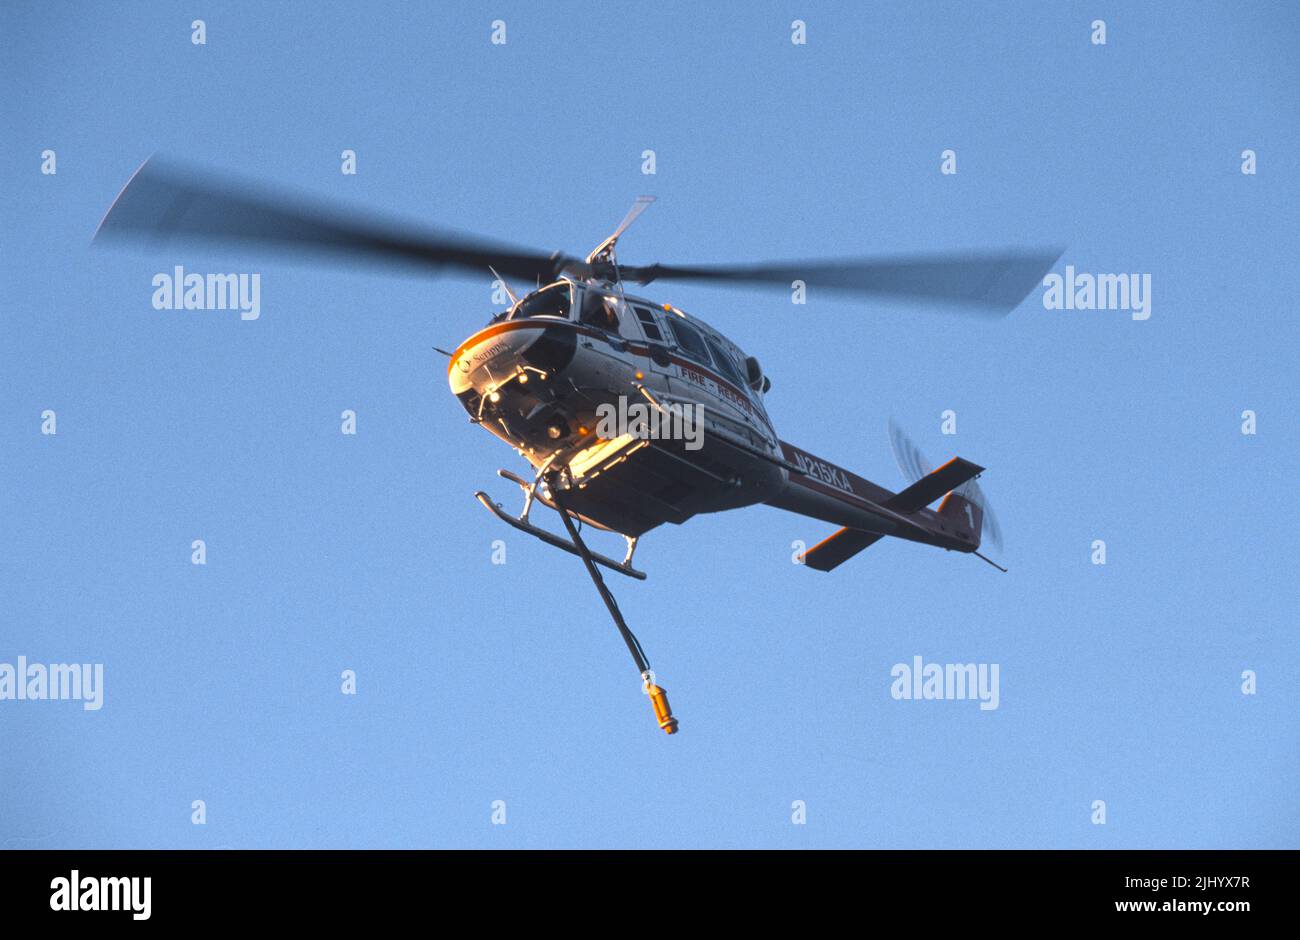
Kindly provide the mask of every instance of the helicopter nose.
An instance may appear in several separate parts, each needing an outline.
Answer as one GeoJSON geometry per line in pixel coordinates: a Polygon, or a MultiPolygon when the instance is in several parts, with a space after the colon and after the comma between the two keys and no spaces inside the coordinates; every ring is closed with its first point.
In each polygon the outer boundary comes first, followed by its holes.
{"type": "Polygon", "coordinates": [[[509,377],[523,372],[538,377],[551,378],[563,371],[574,359],[577,341],[576,331],[570,327],[525,323],[501,324],[481,331],[460,346],[449,365],[448,379],[454,394],[460,395],[471,390],[481,393],[496,387],[509,377]]]}
{"type": "Polygon", "coordinates": [[[523,360],[530,366],[553,376],[563,371],[573,360],[577,346],[577,331],[570,327],[549,326],[544,328],[522,352],[523,360]]]}

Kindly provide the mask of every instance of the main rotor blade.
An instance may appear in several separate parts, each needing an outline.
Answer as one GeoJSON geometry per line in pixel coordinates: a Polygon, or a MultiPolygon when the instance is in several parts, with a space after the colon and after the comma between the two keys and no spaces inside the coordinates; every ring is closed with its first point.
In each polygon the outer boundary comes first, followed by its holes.
{"type": "Polygon", "coordinates": [[[641,267],[622,267],[624,278],[646,284],[655,279],[752,284],[790,289],[792,282],[800,279],[813,291],[822,288],[884,297],[940,301],[969,305],[1004,314],[1018,306],[1049,272],[1062,253],[1058,248],[993,253],[943,254],[798,262],[791,261],[729,266],[686,266],[657,264],[641,267]]]}
{"type": "Polygon", "coordinates": [[[170,240],[243,245],[293,254],[345,258],[379,264],[400,266],[433,273],[448,267],[486,275],[491,266],[502,274],[529,282],[553,280],[563,270],[584,271],[583,261],[559,253],[547,254],[495,243],[464,234],[421,227],[404,222],[251,187],[152,157],[136,171],[110,208],[95,235],[95,241],[136,238],[162,244],[170,240]]]}
{"type": "Polygon", "coordinates": [[[618,239],[649,205],[655,201],[655,196],[643,195],[638,197],[622,221],[609,238],[618,239]]]}

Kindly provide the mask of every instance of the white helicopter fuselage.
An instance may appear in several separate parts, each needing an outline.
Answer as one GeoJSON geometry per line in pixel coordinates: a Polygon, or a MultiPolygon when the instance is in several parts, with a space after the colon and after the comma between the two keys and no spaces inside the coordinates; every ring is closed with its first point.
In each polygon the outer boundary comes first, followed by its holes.
{"type": "Polygon", "coordinates": [[[665,521],[681,522],[698,512],[717,511],[763,502],[784,487],[780,443],[761,400],[766,381],[756,362],[714,329],[674,307],[592,285],[563,280],[532,293],[456,348],[448,367],[449,385],[473,420],[510,445],[537,469],[567,467],[577,492],[573,500],[584,519],[633,537],[665,521]]]}

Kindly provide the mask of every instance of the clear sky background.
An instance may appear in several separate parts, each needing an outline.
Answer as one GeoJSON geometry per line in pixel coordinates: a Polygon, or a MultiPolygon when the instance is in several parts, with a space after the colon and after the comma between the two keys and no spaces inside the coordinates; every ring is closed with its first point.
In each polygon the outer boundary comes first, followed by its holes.
{"type": "Polygon", "coordinates": [[[0,701],[0,847],[1295,847],[1300,844],[1297,601],[1296,397],[1300,6],[1293,3],[701,4],[230,4],[10,3],[0,11],[3,302],[0,306],[0,661],[103,662],[105,706],[0,701]],[[650,533],[638,553],[646,583],[609,578],[683,722],[674,739],[658,732],[628,656],[578,561],[495,522],[471,497],[481,487],[513,507],[518,491],[493,473],[523,461],[468,421],[447,388],[442,356],[492,313],[488,278],[439,280],[188,249],[135,253],[89,247],[94,227],[135,167],[156,151],[367,207],[552,250],[589,251],[644,191],[659,197],[620,245],[628,261],[700,262],[1036,245],[1067,245],[1057,270],[1151,273],[1152,314],[1044,310],[1039,290],[1007,319],[986,323],[883,302],[667,285],[646,292],[701,316],[761,359],[774,382],[767,405],[783,438],[894,489],[901,486],[884,429],[894,416],[935,463],[957,453],[989,468],[981,481],[1006,532],[1005,576],[971,558],[886,540],[829,575],[791,565],[792,540],[818,541],[832,527],[760,506],[650,533]],[[151,278],[172,268],[262,273],[262,316],[153,310],[151,278]],[[1001,706],[892,700],[890,668],[919,654],[929,662],[1000,663],[1001,706]],[[40,435],[42,410],[58,412],[58,436],[40,435]],[[340,435],[340,412],[357,410],[357,436],[340,435]],[[359,695],[340,694],[342,670],[357,671],[359,695]],[[492,19],[507,21],[507,45],[489,44],[492,19]],[[207,20],[207,46],[190,44],[193,18],[207,20]],[[790,44],[792,19],[807,21],[807,46],[790,44]],[[345,148],[358,152],[357,176],[338,172],[345,148]],[[957,151],[958,175],[938,172],[945,148],[957,151]],[[39,173],[44,149],[57,151],[57,176],[39,173]],[[1089,43],[1094,18],[1107,21],[1106,46],[1089,43]],[[1239,172],[1246,148],[1258,152],[1258,175],[1239,172]],[[207,566],[189,563],[196,538],[208,543],[207,566]],[[1240,433],[1244,409],[1258,413],[1258,435],[1240,433]],[[939,433],[943,410],[957,412],[958,434],[939,433]],[[641,174],[642,150],[657,151],[657,175],[641,174]],[[492,801],[506,800],[507,825],[490,824],[492,801]],[[1108,564],[1091,564],[1092,540],[1105,539],[1108,564]],[[506,541],[507,565],[490,564],[494,539],[506,541]],[[806,801],[807,825],[791,824],[792,801],[806,801]],[[207,825],[189,822],[196,799],[207,801],[207,825]],[[1258,695],[1241,694],[1246,669],[1258,673],[1258,695]],[[1107,824],[1091,824],[1093,800],[1106,801],[1107,824]]]}

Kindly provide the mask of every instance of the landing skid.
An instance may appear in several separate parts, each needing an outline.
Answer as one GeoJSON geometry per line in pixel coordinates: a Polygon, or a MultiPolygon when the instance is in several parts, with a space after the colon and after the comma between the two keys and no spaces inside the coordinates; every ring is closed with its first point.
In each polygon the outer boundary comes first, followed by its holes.
{"type": "MultiPolygon", "coordinates": [[[[505,523],[537,538],[547,544],[579,557],[583,555],[572,542],[532,524],[529,519],[529,513],[537,498],[536,489],[541,479],[530,483],[505,470],[500,470],[498,474],[520,486],[524,492],[525,500],[523,509],[518,517],[512,516],[483,491],[476,491],[475,496],[479,502],[505,523]]],[[[646,580],[646,574],[632,567],[631,562],[637,539],[625,536],[628,542],[628,552],[623,561],[619,562],[599,553],[588,552],[593,562],[637,580],[646,580]]]]}

